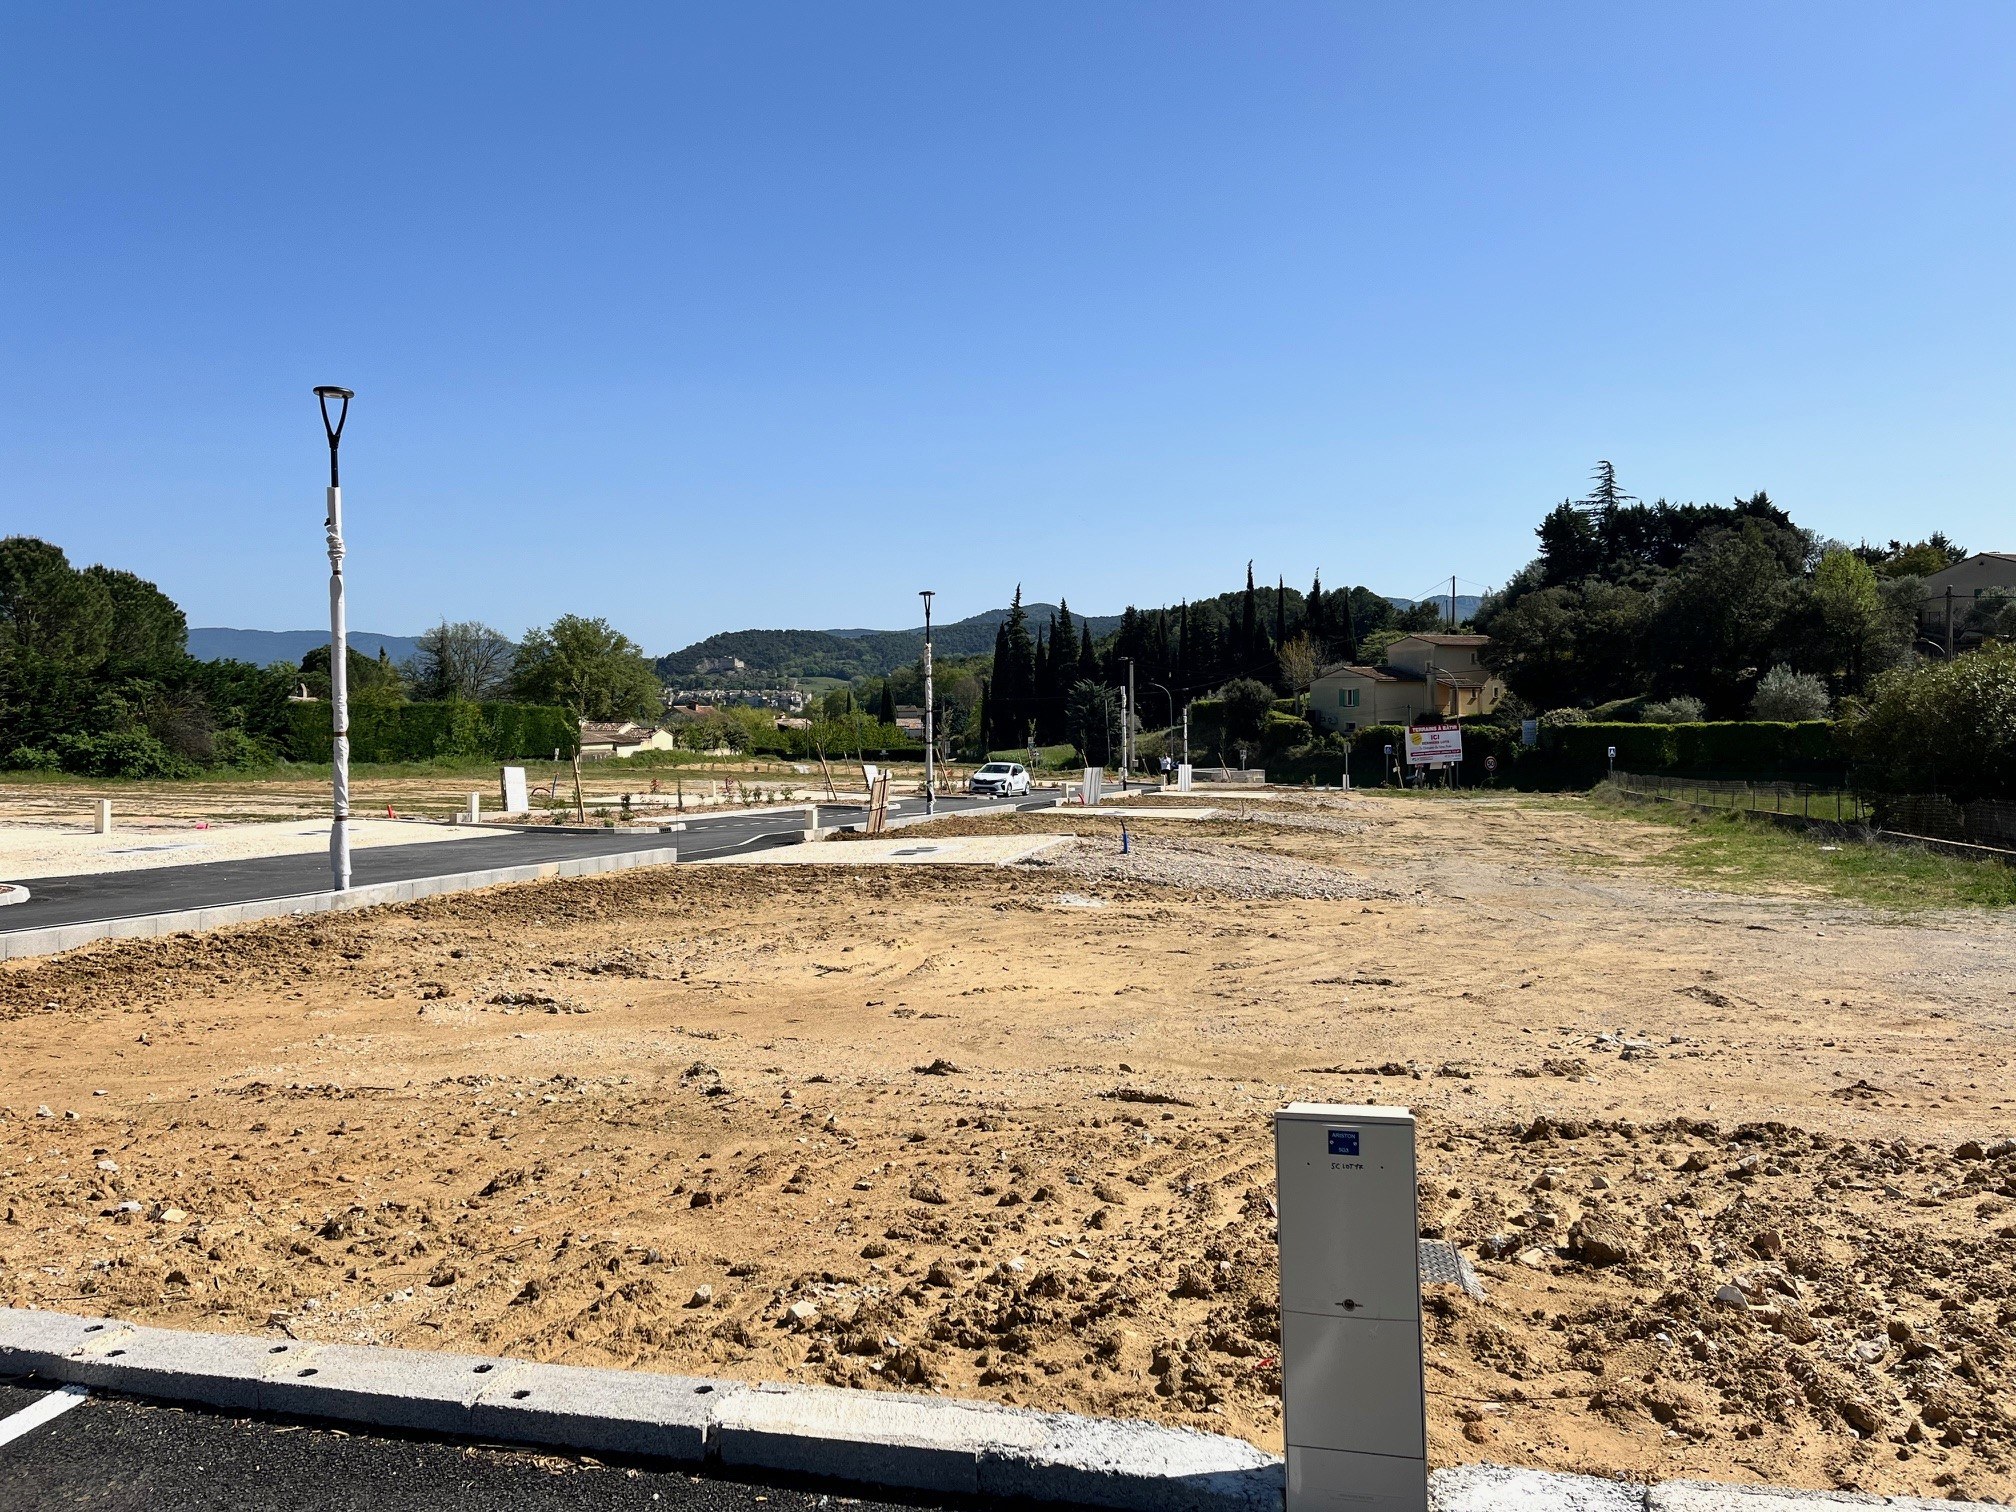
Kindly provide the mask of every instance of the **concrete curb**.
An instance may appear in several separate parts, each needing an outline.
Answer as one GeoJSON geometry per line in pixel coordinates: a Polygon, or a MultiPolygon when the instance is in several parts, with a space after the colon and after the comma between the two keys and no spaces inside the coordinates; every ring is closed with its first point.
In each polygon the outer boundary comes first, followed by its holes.
{"type": "MultiPolygon", "coordinates": [[[[48,1311],[0,1308],[0,1376],[25,1375],[143,1397],[601,1454],[618,1454],[992,1499],[1013,1498],[1137,1512],[1280,1512],[1285,1488],[1282,1460],[1239,1439],[1142,1422],[1052,1413],[923,1395],[741,1382],[407,1350],[168,1330],[48,1311]]],[[[1483,1464],[1438,1469],[1429,1476],[1432,1512],[1839,1512],[1874,1506],[1922,1512],[1989,1512],[1992,1504],[1687,1481],[1656,1484],[1483,1464]]]]}
{"type": "Polygon", "coordinates": [[[320,892],[162,913],[0,933],[0,961],[56,953],[104,939],[151,938],[182,932],[206,930],[275,917],[357,909],[416,901],[431,896],[521,882],[583,876],[675,863],[676,847],[651,849],[442,875],[359,887],[343,893],[320,892]]]}
{"type": "Polygon", "coordinates": [[[360,1347],[158,1329],[114,1320],[32,1310],[0,1309],[0,1375],[29,1375],[132,1395],[210,1406],[606,1454],[620,1454],[968,1496],[1010,1497],[1150,1512],[1279,1512],[1283,1491],[1281,1461],[1241,1440],[1141,1422],[1101,1420],[918,1395],[712,1380],[632,1371],[598,1370],[414,1350],[360,1347]]]}

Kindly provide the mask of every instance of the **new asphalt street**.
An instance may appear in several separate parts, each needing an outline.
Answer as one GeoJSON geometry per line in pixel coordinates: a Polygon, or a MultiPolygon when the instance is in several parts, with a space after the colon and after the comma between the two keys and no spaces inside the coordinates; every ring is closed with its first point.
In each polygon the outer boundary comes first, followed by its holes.
{"type": "MultiPolygon", "coordinates": [[[[28,901],[0,909],[0,937],[19,931],[314,894],[329,889],[327,855],[298,854],[148,869],[32,879],[28,901]]],[[[804,827],[803,808],[783,813],[714,815],[688,818],[682,832],[569,832],[536,829],[505,830],[442,844],[366,847],[353,852],[353,885],[362,886],[626,852],[676,847],[681,863],[794,842],[804,827]]],[[[861,822],[863,811],[859,805],[821,804],[820,824],[827,827],[861,822]]],[[[938,811],[948,814],[999,800],[940,797],[938,811]]],[[[891,813],[905,817],[922,811],[922,799],[904,799],[891,802],[891,813]]],[[[1018,807],[1046,807],[1052,799],[1040,796],[1015,800],[1018,807]]]]}
{"type": "Polygon", "coordinates": [[[864,1512],[977,1512],[977,1504],[879,1491],[870,1498],[838,1486],[744,1480],[658,1464],[613,1464],[494,1446],[358,1432],[278,1419],[250,1418],[96,1395],[8,1440],[8,1418],[38,1401],[50,1388],[34,1381],[0,1382],[0,1507],[15,1512],[448,1512],[582,1512],[637,1508],[641,1512],[795,1512],[847,1508],[864,1512]]]}

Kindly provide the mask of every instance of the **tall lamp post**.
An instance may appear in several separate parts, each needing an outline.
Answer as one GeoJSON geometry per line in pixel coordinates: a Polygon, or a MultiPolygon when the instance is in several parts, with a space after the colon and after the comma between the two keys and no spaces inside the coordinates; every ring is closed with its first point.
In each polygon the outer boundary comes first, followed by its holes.
{"type": "Polygon", "coordinates": [[[347,639],[342,564],[345,553],[342,528],[338,449],[353,390],[327,385],[315,387],[329,446],[330,468],[325,529],[330,568],[330,607],[331,641],[330,676],[332,724],[332,824],[330,851],[334,891],[343,892],[350,888],[351,870],[349,831],[349,745],[347,711],[347,639]],[[331,399],[339,402],[333,422],[330,413],[331,399]]]}
{"type": "Polygon", "coordinates": [[[931,622],[932,602],[936,591],[920,590],[924,605],[924,642],[923,659],[925,762],[925,802],[927,815],[935,814],[935,721],[931,622]]]}

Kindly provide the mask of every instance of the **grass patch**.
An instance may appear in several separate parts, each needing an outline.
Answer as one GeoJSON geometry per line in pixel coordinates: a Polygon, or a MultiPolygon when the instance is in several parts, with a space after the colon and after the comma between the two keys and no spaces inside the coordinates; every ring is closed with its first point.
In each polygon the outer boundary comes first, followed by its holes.
{"type": "Polygon", "coordinates": [[[1648,858],[1648,863],[1673,868],[1700,882],[1733,891],[1817,893],[1878,908],[1905,911],[1955,907],[2000,908],[2016,906],[2016,868],[1997,860],[1971,860],[1904,846],[1799,832],[1735,812],[1706,813],[1676,804],[1628,801],[1597,790],[1580,810],[1661,825],[1685,833],[1680,842],[1648,858]]]}

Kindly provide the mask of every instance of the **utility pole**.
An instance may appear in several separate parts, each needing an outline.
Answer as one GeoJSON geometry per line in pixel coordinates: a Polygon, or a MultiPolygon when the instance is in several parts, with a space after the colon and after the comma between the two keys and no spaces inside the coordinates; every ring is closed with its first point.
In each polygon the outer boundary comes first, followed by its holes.
{"type": "Polygon", "coordinates": [[[925,759],[925,803],[927,815],[935,814],[935,738],[933,660],[931,628],[931,615],[934,590],[921,590],[925,615],[923,661],[925,759]]]}
{"type": "Polygon", "coordinates": [[[1450,581],[1449,608],[1449,621],[1452,632],[1457,624],[1456,597],[1457,578],[1453,574],[1450,581]]]}
{"type": "Polygon", "coordinates": [[[1191,706],[1187,702],[1182,714],[1184,764],[1189,765],[1191,761],[1189,731],[1191,706]]]}
{"type": "Polygon", "coordinates": [[[342,535],[341,500],[337,453],[353,390],[327,385],[315,387],[328,442],[330,465],[325,531],[330,570],[332,762],[332,822],[330,853],[334,891],[348,891],[351,878],[349,823],[349,743],[347,713],[347,633],[342,565],[346,550],[342,535]],[[328,408],[331,398],[341,401],[333,423],[328,408]]]}

